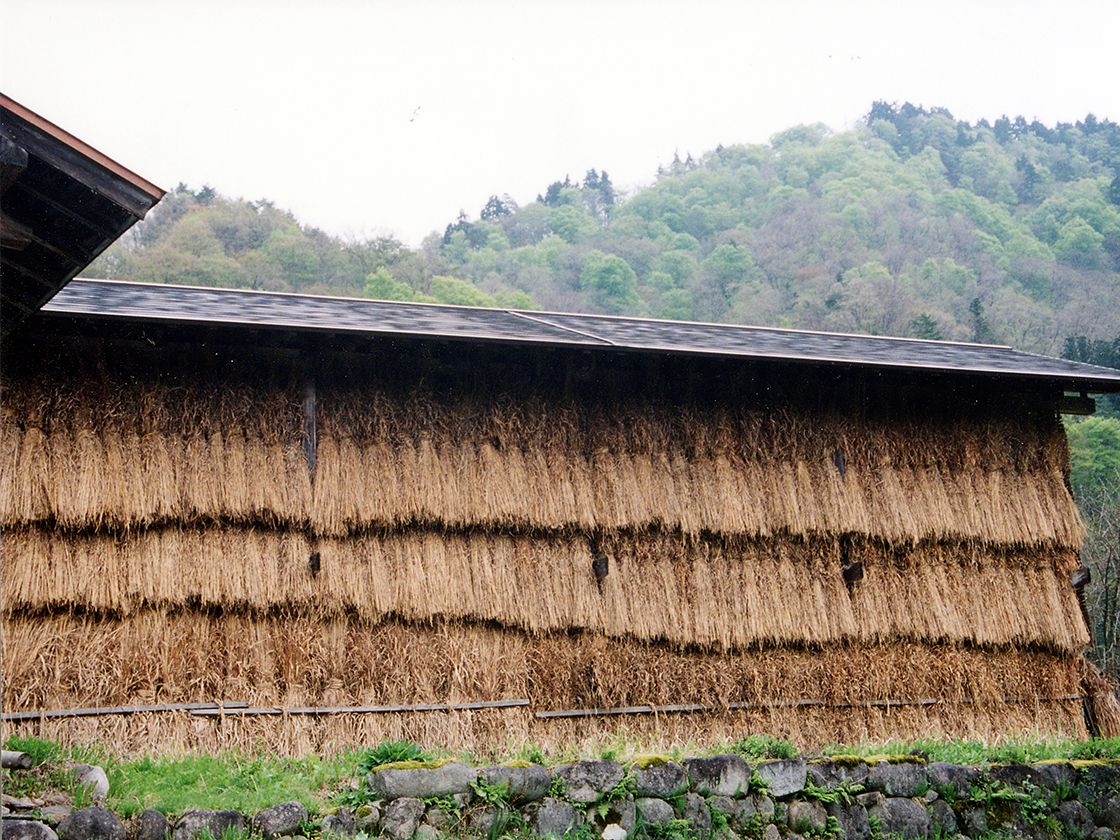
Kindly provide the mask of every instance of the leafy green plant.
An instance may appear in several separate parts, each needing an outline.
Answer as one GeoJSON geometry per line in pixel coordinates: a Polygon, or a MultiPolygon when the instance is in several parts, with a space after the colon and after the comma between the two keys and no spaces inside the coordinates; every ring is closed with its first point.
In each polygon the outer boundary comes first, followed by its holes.
{"type": "Polygon", "coordinates": [[[485,804],[501,808],[508,808],[510,804],[510,785],[506,783],[493,783],[481,778],[477,778],[470,783],[471,790],[475,798],[485,804]]]}
{"type": "Polygon", "coordinates": [[[448,795],[435,797],[427,797],[422,799],[425,805],[436,808],[445,814],[452,817],[459,817],[461,810],[459,805],[452,796],[448,795]]]}
{"type": "Polygon", "coordinates": [[[552,798],[562,799],[566,799],[568,791],[566,782],[558,776],[554,776],[550,784],[547,795],[552,798]]]}
{"type": "Polygon", "coordinates": [[[521,760],[537,765],[544,766],[548,766],[548,760],[546,755],[540,746],[535,744],[525,744],[519,751],[516,757],[521,760]]]}
{"type": "Polygon", "coordinates": [[[622,778],[611,790],[603,795],[609,801],[617,801],[635,795],[637,788],[636,778],[632,772],[627,772],[622,778]]]}
{"type": "Polygon", "coordinates": [[[724,836],[730,827],[729,819],[723,811],[713,807],[709,802],[708,806],[711,828],[711,834],[716,837],[724,836]]]}
{"type": "Polygon", "coordinates": [[[1061,832],[1061,826],[1052,814],[1049,803],[1038,796],[1033,796],[1020,802],[1020,812],[1024,821],[1028,824],[1041,829],[1050,836],[1059,836],[1061,832]]]}
{"type": "Polygon", "coordinates": [[[580,825],[573,828],[564,834],[564,840],[597,840],[597,835],[592,826],[586,823],[581,823],[580,825]]]}
{"type": "Polygon", "coordinates": [[[749,758],[793,759],[797,757],[798,751],[791,742],[766,735],[756,735],[740,739],[732,745],[732,751],[749,758]]]}
{"type": "Polygon", "coordinates": [[[843,836],[843,828],[837,818],[829,815],[826,819],[826,823],[823,829],[817,829],[814,836],[829,838],[839,838],[843,836]]]}
{"type": "Polygon", "coordinates": [[[935,785],[931,788],[937,792],[939,798],[951,804],[957,800],[958,796],[958,791],[956,785],[951,783],[935,785]]]}
{"type": "Polygon", "coordinates": [[[1013,802],[1018,803],[1030,799],[1029,795],[1021,791],[1017,791],[998,781],[988,778],[984,778],[971,787],[969,795],[969,800],[984,807],[990,807],[993,802],[1013,802]]]}
{"type": "Polygon", "coordinates": [[[386,741],[375,747],[362,751],[358,761],[358,771],[363,775],[370,772],[375,768],[387,764],[410,761],[421,762],[431,762],[435,757],[424,751],[422,747],[410,741],[386,741]]]}
{"type": "Polygon", "coordinates": [[[763,840],[766,827],[770,822],[761,814],[755,813],[750,816],[742,827],[741,836],[754,840],[763,840]]]}
{"type": "Polygon", "coordinates": [[[1077,788],[1063,781],[1059,781],[1051,789],[1053,799],[1055,806],[1063,802],[1076,798],[1078,794],[1077,788]]]}
{"type": "Polygon", "coordinates": [[[858,783],[851,783],[846,781],[834,787],[817,786],[811,779],[807,779],[804,789],[801,791],[801,795],[808,799],[815,800],[826,805],[839,803],[847,807],[852,806],[856,795],[863,793],[865,789],[863,785],[858,783]]]}
{"type": "Polygon", "coordinates": [[[748,792],[765,796],[769,796],[769,784],[757,771],[752,769],[748,784],[748,792]]]}
{"type": "Polygon", "coordinates": [[[1069,749],[1068,756],[1072,759],[1102,759],[1120,761],[1120,738],[1094,738],[1076,744],[1069,749]]]}
{"type": "Polygon", "coordinates": [[[601,793],[587,811],[597,814],[600,819],[605,819],[613,805],[618,802],[634,795],[637,789],[635,775],[631,772],[627,772],[611,790],[601,793]]]}
{"type": "Polygon", "coordinates": [[[497,811],[487,833],[488,840],[505,840],[512,837],[529,837],[528,825],[524,817],[519,811],[506,807],[498,807],[497,811]]]}
{"type": "Polygon", "coordinates": [[[319,813],[325,793],[340,784],[352,771],[355,756],[351,754],[324,760],[315,756],[297,759],[261,756],[249,758],[235,753],[222,756],[190,756],[159,758],[147,757],[126,761],[107,761],[104,766],[110,781],[109,807],[123,817],[132,816],[149,807],[165,813],[178,813],[195,808],[227,808],[251,813],[282,801],[299,800],[312,813],[319,813]]]}

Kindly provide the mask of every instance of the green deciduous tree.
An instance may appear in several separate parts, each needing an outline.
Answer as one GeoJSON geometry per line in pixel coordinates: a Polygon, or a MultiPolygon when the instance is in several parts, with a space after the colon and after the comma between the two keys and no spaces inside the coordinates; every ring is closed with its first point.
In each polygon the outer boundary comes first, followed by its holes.
{"type": "Polygon", "coordinates": [[[495,305],[494,298],[483,292],[471,283],[450,276],[437,276],[432,278],[429,292],[432,298],[441,303],[450,304],[482,307],[495,305]]]}
{"type": "Polygon", "coordinates": [[[1101,265],[1105,258],[1103,246],[1105,238],[1081,217],[1073,217],[1060,228],[1058,237],[1053,246],[1053,250],[1058,259],[1070,265],[1086,268],[1095,268],[1101,265]]]}
{"type": "Polygon", "coordinates": [[[416,292],[412,287],[393,278],[386,268],[381,267],[367,277],[364,287],[364,294],[368,297],[381,300],[402,301],[417,301],[424,297],[416,292]]]}
{"type": "Polygon", "coordinates": [[[590,301],[598,310],[610,313],[619,313],[632,310],[639,305],[640,299],[637,293],[637,277],[632,268],[620,257],[594,250],[587,253],[583,260],[580,275],[580,287],[588,293],[590,301]]]}

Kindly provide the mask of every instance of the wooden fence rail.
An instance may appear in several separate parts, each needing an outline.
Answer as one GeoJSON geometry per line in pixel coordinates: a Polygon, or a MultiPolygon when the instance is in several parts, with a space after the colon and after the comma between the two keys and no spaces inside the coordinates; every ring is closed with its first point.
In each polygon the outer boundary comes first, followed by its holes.
{"type": "MultiPolygon", "coordinates": [[[[343,714],[367,714],[462,711],[527,707],[533,705],[528,698],[487,701],[431,704],[354,706],[254,707],[243,701],[188,703],[17,711],[0,713],[0,721],[15,722],[49,719],[185,711],[200,717],[290,716],[323,716],[343,714]]],[[[815,707],[844,708],[883,708],[982,703],[974,698],[947,699],[918,698],[906,700],[872,700],[860,702],[837,702],[815,699],[736,702],[723,705],[689,704],[667,705],[644,705],[621,707],[534,711],[535,718],[546,719],[648,714],[715,713],[732,710],[815,707]]],[[[1034,696],[1001,697],[1001,702],[1012,704],[1047,702],[1080,702],[1085,700],[1084,695],[1073,694],[1052,697],[1034,696]]]]}

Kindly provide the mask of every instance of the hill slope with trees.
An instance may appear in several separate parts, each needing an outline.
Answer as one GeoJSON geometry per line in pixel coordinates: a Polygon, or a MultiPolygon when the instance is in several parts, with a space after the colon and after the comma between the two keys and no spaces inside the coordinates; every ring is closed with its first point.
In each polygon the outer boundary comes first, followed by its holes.
{"type": "Polygon", "coordinates": [[[339,240],[305,225],[267,201],[246,202],[180,186],[140,225],[87,270],[88,275],[168,282],[734,322],[851,332],[1004,342],[1031,351],[1092,353],[1094,344],[1120,337],[1120,125],[1093,117],[1051,127],[1019,118],[969,124],[942,110],[876,103],[858,128],[832,135],[824,126],[800,126],[776,135],[768,145],[719,147],[699,157],[674,158],[650,186],[625,197],[618,194],[607,173],[590,170],[581,180],[557,180],[525,206],[495,194],[474,218],[464,213],[412,250],[389,236],[360,242],[339,240]]]}

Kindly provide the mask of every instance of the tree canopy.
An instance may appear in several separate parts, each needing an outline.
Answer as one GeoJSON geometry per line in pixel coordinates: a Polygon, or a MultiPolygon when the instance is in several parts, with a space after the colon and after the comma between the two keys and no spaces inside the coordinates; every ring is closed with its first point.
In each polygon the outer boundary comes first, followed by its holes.
{"type": "Polygon", "coordinates": [[[675,154],[650,186],[621,196],[605,170],[590,168],[581,179],[558,178],[524,206],[497,190],[474,215],[464,211],[415,250],[390,237],[349,242],[310,228],[268,201],[236,200],[181,184],[137,227],[96,261],[86,275],[221,286],[696,319],[852,332],[1008,343],[1026,350],[1057,354],[1075,340],[1108,343],[1120,336],[1120,125],[1091,115],[1076,123],[1049,126],[1017,116],[968,123],[941,109],[875,102],[858,127],[835,135],[822,125],[792,127],[764,145],[722,145],[705,154],[675,154]]]}

